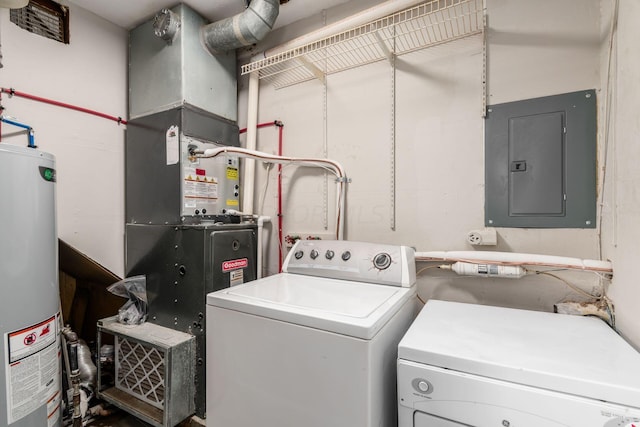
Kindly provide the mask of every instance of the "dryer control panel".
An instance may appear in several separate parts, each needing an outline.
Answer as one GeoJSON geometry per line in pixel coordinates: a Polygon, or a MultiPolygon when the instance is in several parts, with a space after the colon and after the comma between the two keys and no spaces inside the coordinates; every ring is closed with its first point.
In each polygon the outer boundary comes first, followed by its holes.
{"type": "Polygon", "coordinates": [[[388,245],[362,242],[318,240],[299,240],[291,249],[283,265],[283,272],[299,274],[396,286],[409,287],[415,283],[415,249],[405,246],[388,245]]]}

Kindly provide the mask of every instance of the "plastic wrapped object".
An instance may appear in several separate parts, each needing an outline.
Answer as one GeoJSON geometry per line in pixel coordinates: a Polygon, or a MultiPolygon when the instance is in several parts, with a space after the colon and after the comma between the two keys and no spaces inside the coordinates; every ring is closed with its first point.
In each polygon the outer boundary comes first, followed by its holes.
{"type": "Polygon", "coordinates": [[[142,275],[126,278],[121,281],[115,283],[106,289],[113,294],[125,298],[129,300],[119,309],[118,320],[120,323],[132,325],[141,324],[145,322],[147,318],[148,310],[146,290],[146,276],[142,275]]]}

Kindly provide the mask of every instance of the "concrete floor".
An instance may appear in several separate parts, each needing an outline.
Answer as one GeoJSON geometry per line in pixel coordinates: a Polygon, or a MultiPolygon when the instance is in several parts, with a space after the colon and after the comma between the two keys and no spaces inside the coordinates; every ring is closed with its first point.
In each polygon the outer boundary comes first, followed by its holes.
{"type": "MultiPolygon", "coordinates": [[[[113,414],[105,417],[100,417],[88,423],[85,427],[152,427],[152,425],[142,421],[124,411],[116,410],[113,414]]],[[[177,427],[205,427],[205,422],[194,416],[193,418],[186,420],[177,427]]]]}
{"type": "Polygon", "coordinates": [[[101,417],[97,418],[86,425],[86,427],[147,427],[151,425],[142,421],[127,413],[122,411],[118,411],[113,414],[106,417],[101,417]]]}

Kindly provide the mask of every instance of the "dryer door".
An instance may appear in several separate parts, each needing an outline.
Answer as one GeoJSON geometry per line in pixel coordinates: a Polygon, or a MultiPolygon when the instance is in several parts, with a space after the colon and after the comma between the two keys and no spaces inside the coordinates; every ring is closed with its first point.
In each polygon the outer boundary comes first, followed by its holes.
{"type": "Polygon", "coordinates": [[[471,427],[467,424],[462,424],[457,422],[442,418],[431,415],[421,412],[415,412],[414,417],[414,427],[449,427],[464,426],[471,427]]]}

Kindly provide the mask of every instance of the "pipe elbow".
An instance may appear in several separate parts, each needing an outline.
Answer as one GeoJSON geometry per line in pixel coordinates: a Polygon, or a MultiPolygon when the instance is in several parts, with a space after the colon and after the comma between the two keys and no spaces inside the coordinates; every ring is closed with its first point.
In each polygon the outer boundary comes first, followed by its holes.
{"type": "Polygon", "coordinates": [[[203,26],[201,30],[201,35],[203,43],[213,55],[224,53],[244,46],[248,46],[256,43],[263,39],[271,30],[279,14],[279,0],[253,0],[248,8],[243,12],[232,17],[203,26]]]}

